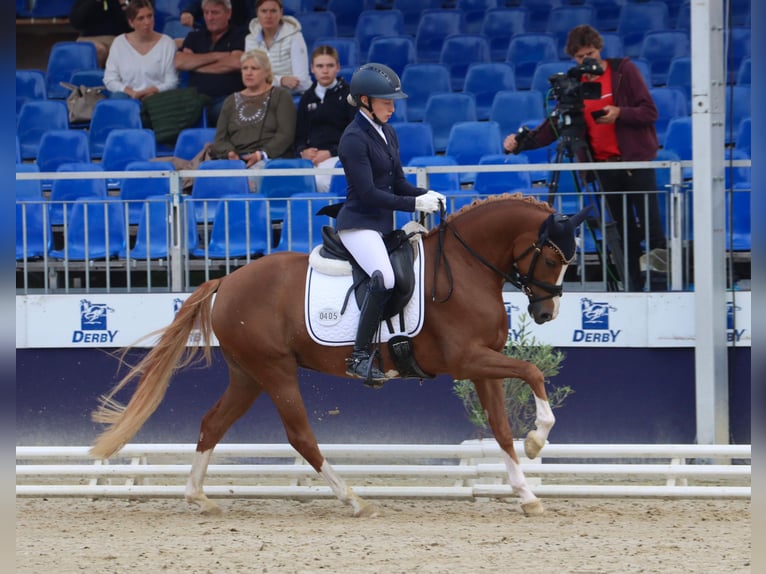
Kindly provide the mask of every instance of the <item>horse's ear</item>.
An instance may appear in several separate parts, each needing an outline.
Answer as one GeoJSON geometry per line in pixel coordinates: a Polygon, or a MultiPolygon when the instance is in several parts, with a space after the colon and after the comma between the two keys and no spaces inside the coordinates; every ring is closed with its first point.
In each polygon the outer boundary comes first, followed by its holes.
{"type": "Polygon", "coordinates": [[[584,208],[574,215],[569,218],[573,226],[576,227],[582,223],[586,218],[593,206],[589,205],[584,207],[584,208]]]}

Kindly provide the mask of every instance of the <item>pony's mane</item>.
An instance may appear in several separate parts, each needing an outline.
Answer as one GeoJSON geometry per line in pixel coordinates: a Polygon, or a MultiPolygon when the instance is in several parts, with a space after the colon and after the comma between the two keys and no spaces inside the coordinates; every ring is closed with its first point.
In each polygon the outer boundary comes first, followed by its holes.
{"type": "MultiPolygon", "coordinates": [[[[509,193],[491,195],[482,199],[475,199],[469,204],[462,207],[457,211],[452,213],[447,216],[446,221],[449,222],[456,218],[487,204],[495,202],[513,201],[522,203],[533,206],[547,213],[554,213],[555,211],[548,203],[539,200],[532,196],[526,195],[519,192],[509,193]]],[[[432,232],[438,228],[433,228],[432,232]]]]}

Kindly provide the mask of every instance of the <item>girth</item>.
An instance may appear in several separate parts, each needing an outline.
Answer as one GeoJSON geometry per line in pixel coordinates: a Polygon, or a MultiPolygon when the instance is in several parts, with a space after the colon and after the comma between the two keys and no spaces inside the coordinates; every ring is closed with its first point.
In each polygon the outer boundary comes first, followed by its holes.
{"type": "MultiPolygon", "coordinates": [[[[399,228],[383,236],[384,244],[389,255],[395,278],[395,286],[391,297],[384,310],[383,318],[387,319],[401,312],[413,294],[415,284],[414,267],[414,254],[409,239],[411,235],[399,228]]],[[[320,250],[321,256],[328,259],[335,259],[348,261],[352,268],[352,287],[358,308],[360,307],[370,277],[359,265],[343,244],[334,228],[330,226],[323,226],[322,231],[323,244],[320,250]]]]}

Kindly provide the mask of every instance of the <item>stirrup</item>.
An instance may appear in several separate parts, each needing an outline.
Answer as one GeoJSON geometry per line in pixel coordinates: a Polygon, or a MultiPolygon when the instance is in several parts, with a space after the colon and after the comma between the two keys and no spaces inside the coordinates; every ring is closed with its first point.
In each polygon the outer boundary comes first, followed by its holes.
{"type": "Polygon", "coordinates": [[[352,377],[364,379],[364,384],[373,388],[380,388],[389,378],[375,365],[374,356],[366,351],[353,351],[351,356],[346,359],[346,374],[352,377]]]}

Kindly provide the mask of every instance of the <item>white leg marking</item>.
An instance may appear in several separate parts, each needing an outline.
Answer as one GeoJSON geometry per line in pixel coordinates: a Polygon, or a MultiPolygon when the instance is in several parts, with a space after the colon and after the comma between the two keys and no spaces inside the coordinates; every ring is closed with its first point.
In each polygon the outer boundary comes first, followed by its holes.
{"type": "Polygon", "coordinates": [[[354,516],[358,516],[373,517],[378,516],[379,512],[376,506],[367,503],[358,496],[353,491],[337,473],[331,465],[324,459],[321,469],[320,474],[330,486],[334,493],[340,501],[351,506],[354,511],[354,516]]]}
{"type": "Polygon", "coordinates": [[[538,499],[531,491],[528,486],[523,472],[519,464],[517,464],[509,454],[504,451],[501,454],[507,469],[509,477],[509,481],[513,491],[520,498],[522,503],[534,502],[538,499]]]}
{"type": "Polygon", "coordinates": [[[547,440],[549,433],[555,422],[555,417],[548,401],[535,397],[536,411],[536,418],[535,422],[536,428],[543,442],[547,440]]]}
{"type": "Polygon", "coordinates": [[[203,491],[203,486],[205,475],[214,449],[209,449],[203,452],[195,451],[194,457],[190,474],[187,480],[185,491],[185,498],[189,503],[198,505],[201,509],[203,513],[219,513],[220,510],[217,504],[207,498],[203,491]]]}

